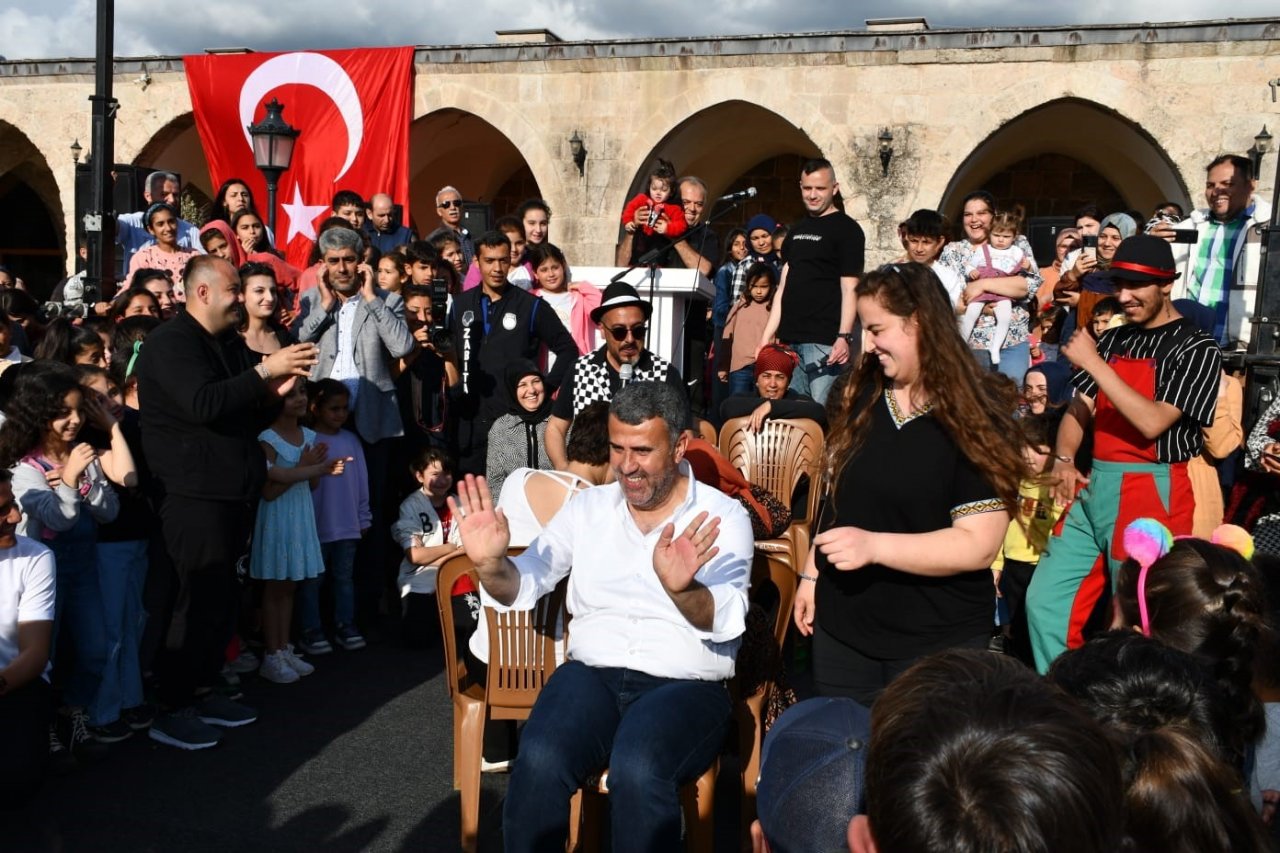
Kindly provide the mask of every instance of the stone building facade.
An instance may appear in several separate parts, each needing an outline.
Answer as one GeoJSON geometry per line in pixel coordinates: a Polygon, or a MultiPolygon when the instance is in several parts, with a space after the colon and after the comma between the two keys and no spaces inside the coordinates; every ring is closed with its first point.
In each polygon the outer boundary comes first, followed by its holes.
{"type": "MultiPolygon", "coordinates": [[[[1145,212],[1166,199],[1199,206],[1206,162],[1221,152],[1244,153],[1265,124],[1280,133],[1280,109],[1266,83],[1280,76],[1280,18],[1182,23],[1022,29],[931,29],[922,23],[870,24],[865,31],[707,38],[564,42],[547,33],[506,35],[497,44],[417,48],[411,149],[411,215],[424,232],[435,226],[434,191],[449,182],[502,215],[527,195],[540,194],[553,208],[552,237],[579,266],[611,263],[621,210],[656,155],[707,181],[712,198],[754,184],[762,193],[725,225],[764,210],[786,221],[800,215],[796,167],[806,157],[822,155],[834,162],[850,213],[867,227],[871,263],[896,253],[896,224],[917,207],[936,207],[953,216],[965,191],[989,186],[1003,202],[1021,201],[1033,216],[1069,215],[1074,204],[1092,199],[1145,212]],[[569,150],[575,132],[587,151],[581,174],[569,150]],[[885,129],[892,158],[884,170],[880,152],[885,129]]],[[[62,268],[74,255],[75,185],[71,141],[88,146],[92,59],[0,62],[0,260],[20,268],[62,268]]],[[[180,171],[198,197],[212,194],[179,56],[117,59],[116,162],[180,171]]],[[[1270,196],[1277,156],[1264,155],[1259,191],[1270,196]]]]}

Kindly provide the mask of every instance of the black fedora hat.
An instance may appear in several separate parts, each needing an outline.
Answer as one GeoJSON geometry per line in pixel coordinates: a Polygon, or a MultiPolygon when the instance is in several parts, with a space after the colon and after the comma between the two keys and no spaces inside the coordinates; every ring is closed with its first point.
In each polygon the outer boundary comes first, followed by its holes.
{"type": "Polygon", "coordinates": [[[1176,268],[1170,244],[1165,239],[1145,234],[1138,234],[1125,239],[1121,242],[1106,274],[1109,278],[1139,283],[1154,283],[1171,281],[1181,277],[1176,268]]]}
{"type": "Polygon", "coordinates": [[[652,304],[640,298],[638,293],[633,286],[624,282],[614,282],[607,286],[602,296],[601,304],[591,312],[590,316],[593,323],[599,323],[604,314],[616,308],[628,306],[637,306],[643,311],[646,321],[650,318],[652,311],[652,304]]]}

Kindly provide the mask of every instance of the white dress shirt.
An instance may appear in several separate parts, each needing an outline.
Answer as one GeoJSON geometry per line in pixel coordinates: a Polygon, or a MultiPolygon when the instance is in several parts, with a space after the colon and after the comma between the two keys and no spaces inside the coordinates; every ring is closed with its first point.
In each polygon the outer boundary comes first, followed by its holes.
{"type": "Polygon", "coordinates": [[[529,609],[568,574],[567,608],[570,614],[568,657],[591,666],[628,668],[659,677],[693,680],[723,680],[731,677],[744,626],[754,542],[750,522],[741,505],[717,490],[694,480],[687,462],[680,463],[679,475],[687,479],[687,495],[671,517],[645,535],[639,529],[617,483],[582,491],[560,511],[521,556],[513,558],[522,578],[514,603],[504,608],[482,589],[482,602],[500,611],[529,609]],[[652,553],[666,523],[674,520],[677,536],[703,510],[721,519],[717,545],[720,553],[700,569],[695,578],[707,588],[715,601],[711,630],[699,630],[688,621],[666,593],[652,565],[652,553]]]}
{"type": "Polygon", "coordinates": [[[353,338],[353,330],[356,313],[360,307],[361,297],[356,294],[344,300],[337,313],[336,323],[337,331],[335,360],[330,373],[330,377],[343,383],[349,391],[349,409],[354,412],[357,404],[357,395],[359,388],[360,373],[355,361],[355,344],[353,338]]]}

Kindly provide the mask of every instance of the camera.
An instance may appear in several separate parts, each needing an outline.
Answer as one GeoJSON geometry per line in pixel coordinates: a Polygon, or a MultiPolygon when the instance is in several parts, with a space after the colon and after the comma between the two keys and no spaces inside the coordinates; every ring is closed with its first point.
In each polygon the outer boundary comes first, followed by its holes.
{"type": "Polygon", "coordinates": [[[63,288],[63,299],[59,301],[49,301],[42,304],[40,312],[46,322],[57,318],[82,319],[94,316],[94,305],[101,301],[99,288],[95,285],[87,283],[82,275],[69,278],[63,288]]]}
{"type": "Polygon", "coordinates": [[[444,277],[434,276],[431,282],[431,316],[429,328],[430,341],[439,354],[443,354],[452,350],[453,346],[452,336],[448,330],[448,309],[450,296],[448,286],[448,282],[444,277]]]}

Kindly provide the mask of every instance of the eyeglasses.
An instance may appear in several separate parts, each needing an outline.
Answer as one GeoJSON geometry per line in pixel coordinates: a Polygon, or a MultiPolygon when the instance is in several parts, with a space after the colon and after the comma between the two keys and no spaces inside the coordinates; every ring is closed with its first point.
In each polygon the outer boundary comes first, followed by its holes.
{"type": "Polygon", "coordinates": [[[625,341],[629,335],[636,340],[640,340],[646,335],[647,329],[647,325],[642,324],[630,327],[622,326],[618,326],[608,327],[607,330],[614,340],[620,342],[625,341]]]}
{"type": "Polygon", "coordinates": [[[463,203],[461,199],[455,200],[447,200],[438,202],[438,207],[442,209],[448,209],[456,207],[460,209],[462,207],[463,203]]]}

